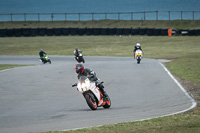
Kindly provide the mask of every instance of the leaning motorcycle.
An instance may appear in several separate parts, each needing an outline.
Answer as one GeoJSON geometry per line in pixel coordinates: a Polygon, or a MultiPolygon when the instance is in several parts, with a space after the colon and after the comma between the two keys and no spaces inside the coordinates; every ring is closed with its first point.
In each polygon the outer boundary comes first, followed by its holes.
{"type": "Polygon", "coordinates": [[[137,64],[140,64],[141,60],[143,56],[143,54],[142,50],[138,50],[140,49],[136,50],[135,55],[136,61],[137,59],[137,64]]]}
{"type": "Polygon", "coordinates": [[[79,50],[78,54],[79,55],[74,58],[76,59],[78,63],[82,63],[80,62],[85,63],[85,61],[83,57],[83,54],[82,53],[84,52],[80,51],[79,50]]]}
{"type": "Polygon", "coordinates": [[[51,63],[51,61],[49,57],[47,56],[49,55],[45,55],[41,58],[40,56],[39,59],[43,64],[44,64],[48,62],[50,65],[51,63]]]}
{"type": "MultiPolygon", "coordinates": [[[[97,87],[95,82],[91,82],[86,76],[80,76],[80,77],[77,84],[72,85],[72,87],[73,87],[77,86],[77,90],[82,93],[88,105],[92,110],[96,110],[98,106],[99,107],[110,108],[111,104],[111,100],[110,100],[109,96],[103,97],[103,94],[98,87],[97,87]]],[[[104,82],[99,83],[101,84],[104,82]]]]}

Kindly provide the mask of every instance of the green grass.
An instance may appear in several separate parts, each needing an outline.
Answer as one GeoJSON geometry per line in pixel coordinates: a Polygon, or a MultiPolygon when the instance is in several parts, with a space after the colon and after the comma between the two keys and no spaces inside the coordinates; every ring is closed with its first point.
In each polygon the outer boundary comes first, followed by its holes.
{"type": "MultiPolygon", "coordinates": [[[[38,53],[41,48],[50,55],[73,55],[73,50],[77,47],[84,51],[84,56],[118,56],[129,57],[133,56],[132,50],[137,42],[140,42],[144,51],[144,58],[167,59],[172,59],[172,62],[166,64],[170,71],[176,76],[180,78],[191,82],[197,85],[198,92],[200,88],[200,37],[196,36],[174,36],[170,37],[166,36],[153,37],[147,36],[121,36],[123,37],[115,36],[56,36],[50,37],[44,36],[46,37],[5,37],[0,39],[0,55],[38,55],[38,53]]],[[[68,132],[77,132],[79,133],[84,132],[91,133],[89,132],[106,133],[118,133],[125,132],[123,133],[135,132],[140,133],[147,132],[154,133],[161,132],[166,133],[171,132],[178,133],[176,132],[185,133],[190,132],[194,133],[198,133],[200,130],[200,111],[199,106],[197,109],[181,114],[139,122],[123,123],[112,125],[108,125],[100,127],[70,131],[68,132]]],[[[57,132],[50,132],[53,133],[59,133],[57,132]]],[[[199,96],[197,99],[199,102],[199,96]]]]}
{"type": "Polygon", "coordinates": [[[0,44],[1,48],[0,51],[0,55],[34,55],[38,54],[38,53],[41,48],[45,50],[48,54],[55,55],[73,55],[73,50],[77,47],[84,51],[84,55],[89,56],[93,55],[98,56],[121,56],[128,57],[132,56],[132,51],[136,43],[139,42],[141,43],[143,50],[144,48],[145,57],[154,58],[161,58],[168,59],[183,58],[194,55],[196,55],[191,58],[195,58],[199,53],[200,49],[200,42],[199,44],[200,38],[197,36],[190,37],[188,36],[182,36],[178,37],[174,36],[173,37],[163,36],[158,37],[140,36],[121,36],[123,37],[117,36],[57,36],[50,37],[44,36],[46,37],[11,37],[13,38],[6,37],[0,39],[0,44]]]}
{"type": "Polygon", "coordinates": [[[199,29],[200,27],[200,20],[194,20],[196,21],[188,20],[182,20],[184,21],[178,20],[171,20],[173,21],[161,20],[157,21],[153,20],[145,20],[147,21],[135,20],[131,21],[131,20],[101,20],[97,21],[65,21],[67,22],[61,21],[57,21],[53,22],[49,21],[43,21],[39,22],[35,21],[21,22],[0,22],[0,29],[5,28],[39,28],[37,27],[44,28],[56,28],[73,27],[86,28],[84,27],[93,28],[131,28],[129,27],[136,28],[163,28],[182,29],[199,29]]]}
{"type": "Polygon", "coordinates": [[[30,66],[28,65],[13,65],[7,64],[9,65],[5,64],[0,64],[0,70],[3,70],[12,68],[26,66],[30,66]]]}
{"type": "Polygon", "coordinates": [[[200,55],[195,55],[194,53],[194,56],[190,58],[185,58],[179,59],[169,63],[166,64],[168,65],[166,65],[169,70],[177,77],[178,77],[183,80],[191,81],[200,86],[200,70],[199,72],[200,66],[200,55]]]}

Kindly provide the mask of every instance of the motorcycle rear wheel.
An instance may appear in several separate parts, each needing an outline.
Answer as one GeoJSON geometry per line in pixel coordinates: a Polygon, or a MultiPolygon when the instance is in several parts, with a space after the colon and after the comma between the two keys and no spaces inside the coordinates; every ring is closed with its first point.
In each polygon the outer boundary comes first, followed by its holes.
{"type": "Polygon", "coordinates": [[[85,63],[84,57],[83,59],[83,63],[85,63]]]}
{"type": "Polygon", "coordinates": [[[97,103],[96,99],[95,99],[93,94],[91,93],[86,93],[88,94],[84,94],[86,95],[84,96],[88,105],[92,110],[96,110],[97,108],[97,103]]]}
{"type": "Polygon", "coordinates": [[[81,55],[79,58],[79,61],[77,62],[82,63],[80,62],[85,63],[85,61],[83,57],[81,55]]]}

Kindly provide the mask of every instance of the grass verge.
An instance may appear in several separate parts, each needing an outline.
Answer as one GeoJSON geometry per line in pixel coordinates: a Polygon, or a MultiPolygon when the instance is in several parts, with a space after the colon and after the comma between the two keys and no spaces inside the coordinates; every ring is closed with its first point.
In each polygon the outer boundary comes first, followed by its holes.
{"type": "Polygon", "coordinates": [[[159,21],[153,20],[145,20],[147,21],[139,20],[132,20],[134,21],[128,20],[96,20],[92,21],[57,21],[53,22],[49,21],[43,21],[37,22],[37,21],[17,22],[0,22],[0,29],[7,28],[51,28],[66,28],[71,27],[86,28],[84,27],[91,28],[132,28],[160,28],[165,29],[163,28],[169,29],[167,28],[178,29],[199,29],[200,27],[200,20],[194,20],[196,21],[188,20],[170,20],[172,21],[164,20],[157,20],[159,21]]]}
{"type": "Polygon", "coordinates": [[[28,65],[13,65],[7,64],[9,65],[5,64],[0,64],[0,72],[2,70],[9,69],[17,67],[30,66],[28,65]]]}

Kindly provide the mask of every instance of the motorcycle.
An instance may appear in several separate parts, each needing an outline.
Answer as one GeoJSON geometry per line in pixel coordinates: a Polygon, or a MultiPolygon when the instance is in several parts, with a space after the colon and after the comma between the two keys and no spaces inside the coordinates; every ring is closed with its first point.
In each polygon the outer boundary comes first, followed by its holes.
{"type": "Polygon", "coordinates": [[[41,58],[40,56],[39,59],[43,64],[44,64],[48,62],[49,62],[50,65],[51,63],[51,61],[49,57],[47,56],[49,55],[45,55],[41,58]]]}
{"type": "Polygon", "coordinates": [[[138,49],[137,51],[136,49],[135,55],[136,61],[137,59],[137,64],[140,64],[141,60],[143,56],[143,52],[142,51],[138,49]]]}
{"type": "Polygon", "coordinates": [[[78,63],[82,63],[81,62],[85,63],[85,61],[82,54],[84,52],[80,51],[79,50],[78,54],[79,55],[74,58],[76,59],[78,63]]]}
{"type": "MultiPolygon", "coordinates": [[[[110,100],[109,96],[103,97],[103,94],[97,86],[95,82],[91,82],[86,76],[81,76],[79,79],[77,84],[72,85],[72,87],[73,87],[77,86],[77,90],[82,93],[88,105],[92,110],[96,110],[98,106],[99,107],[110,108],[111,104],[111,100],[110,100]]],[[[104,82],[99,83],[101,84],[104,82]]]]}

